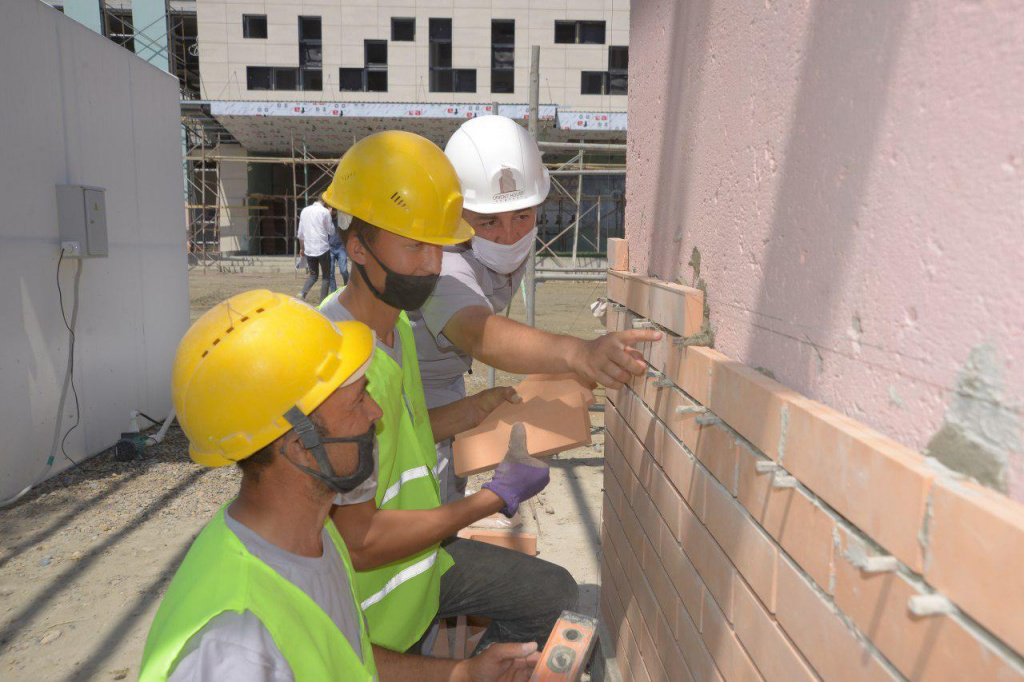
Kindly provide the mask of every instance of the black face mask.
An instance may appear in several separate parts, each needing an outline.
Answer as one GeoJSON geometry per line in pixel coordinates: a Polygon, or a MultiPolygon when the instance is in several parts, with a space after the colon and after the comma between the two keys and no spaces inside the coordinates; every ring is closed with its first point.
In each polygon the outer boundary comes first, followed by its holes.
{"type": "Polygon", "coordinates": [[[332,490],[342,494],[350,492],[367,480],[374,471],[375,463],[373,455],[375,442],[375,426],[371,425],[367,431],[360,435],[348,437],[320,438],[311,420],[295,406],[285,414],[285,418],[294,428],[304,446],[312,452],[320,471],[292,462],[295,466],[319,480],[332,490]],[[358,460],[356,468],[352,474],[345,476],[337,476],[323,446],[329,443],[358,443],[358,460]]]}
{"type": "Polygon", "coordinates": [[[361,233],[358,237],[362,244],[386,274],[384,290],[380,291],[372,284],[363,266],[357,262],[353,261],[363,280],[378,299],[390,306],[406,311],[414,311],[422,307],[433,291],[439,278],[439,274],[429,275],[410,275],[395,272],[386,266],[374,253],[365,240],[361,233]]]}

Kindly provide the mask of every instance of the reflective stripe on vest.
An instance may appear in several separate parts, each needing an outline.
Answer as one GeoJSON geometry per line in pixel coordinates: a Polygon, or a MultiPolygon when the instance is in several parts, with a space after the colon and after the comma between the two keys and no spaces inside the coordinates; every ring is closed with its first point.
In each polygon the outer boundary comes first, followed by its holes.
{"type": "MultiPolygon", "coordinates": [[[[401,367],[380,348],[375,349],[367,374],[367,391],[384,413],[377,423],[378,461],[376,503],[379,509],[425,510],[440,507],[439,484],[434,471],[438,463],[417,361],[415,342],[407,316],[402,312],[394,329],[401,343],[401,367]]],[[[396,651],[405,651],[419,640],[431,623],[438,610],[441,577],[454,563],[448,553],[434,544],[408,557],[374,569],[357,573],[356,582],[365,613],[372,643],[396,651]]]]}
{"type": "Polygon", "coordinates": [[[397,496],[401,489],[402,485],[410,481],[425,477],[434,474],[425,465],[408,470],[402,473],[398,482],[387,488],[382,498],[381,505],[385,505],[397,496]]]}
{"type": "MultiPolygon", "coordinates": [[[[303,591],[252,554],[224,522],[225,507],[220,510],[197,537],[170,584],[150,628],[142,658],[140,678],[143,682],[164,681],[172,672],[172,666],[190,639],[215,617],[227,611],[239,613],[249,611],[257,617],[270,634],[297,681],[337,679],[370,681],[377,679],[372,648],[362,615],[360,619],[361,662],[346,638],[326,613],[303,591]]],[[[325,525],[336,550],[341,557],[357,604],[354,574],[347,550],[333,523],[325,525]]]]}
{"type": "Polygon", "coordinates": [[[405,568],[388,581],[382,589],[369,597],[362,602],[361,607],[364,610],[377,603],[400,585],[409,580],[423,573],[432,567],[435,563],[439,553],[435,551],[422,560],[412,565],[405,568]]]}

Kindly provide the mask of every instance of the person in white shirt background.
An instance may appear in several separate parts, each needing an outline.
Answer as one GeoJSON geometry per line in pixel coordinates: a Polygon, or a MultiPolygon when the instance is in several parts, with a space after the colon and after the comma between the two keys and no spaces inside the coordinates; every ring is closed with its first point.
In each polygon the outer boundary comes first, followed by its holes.
{"type": "Polygon", "coordinates": [[[330,241],[336,230],[330,209],[322,198],[303,209],[299,218],[298,238],[300,243],[300,252],[306,259],[309,274],[299,295],[303,301],[318,279],[322,280],[319,300],[323,300],[330,292],[330,282],[332,278],[332,260],[330,250],[330,241]]]}
{"type": "MultiPolygon", "coordinates": [[[[471,369],[474,358],[503,371],[517,374],[574,372],[585,380],[616,389],[632,375],[641,375],[646,368],[633,346],[660,339],[660,333],[644,329],[610,333],[590,341],[543,331],[501,316],[524,278],[525,264],[537,234],[537,213],[550,191],[550,178],[536,143],[524,128],[508,117],[489,115],[466,120],[448,141],[444,151],[457,172],[464,197],[463,216],[476,232],[470,242],[444,249],[440,279],[427,302],[418,310],[410,313],[428,408],[442,407],[466,396],[464,374],[471,369]]],[[[442,503],[455,501],[465,495],[465,480],[455,476],[451,461],[451,438],[437,444],[442,503]]]]}

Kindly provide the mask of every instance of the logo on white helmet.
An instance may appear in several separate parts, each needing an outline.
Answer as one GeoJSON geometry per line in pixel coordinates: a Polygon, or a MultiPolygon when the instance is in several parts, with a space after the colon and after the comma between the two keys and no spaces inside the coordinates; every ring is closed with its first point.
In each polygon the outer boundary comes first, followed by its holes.
{"type": "Polygon", "coordinates": [[[518,186],[515,177],[511,168],[503,165],[498,175],[498,193],[493,195],[492,200],[496,203],[501,203],[511,201],[522,197],[524,193],[518,186]]]}

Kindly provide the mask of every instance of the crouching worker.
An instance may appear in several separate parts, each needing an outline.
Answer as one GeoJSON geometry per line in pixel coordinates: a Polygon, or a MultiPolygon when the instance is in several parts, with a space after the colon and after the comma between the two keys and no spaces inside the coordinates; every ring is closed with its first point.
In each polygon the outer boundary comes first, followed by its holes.
{"type": "Polygon", "coordinates": [[[382,412],[367,392],[367,370],[374,346],[373,332],[359,322],[335,324],[295,299],[265,291],[252,291],[233,297],[210,310],[193,325],[180,344],[173,367],[173,401],[195,462],[212,467],[237,463],[243,472],[238,497],[219,511],[197,537],[170,584],[149,632],[140,671],[141,680],[374,680],[455,680],[524,680],[536,657],[534,644],[498,644],[469,661],[436,660],[394,653],[371,646],[356,594],[353,570],[344,541],[328,518],[335,495],[352,491],[374,473],[375,424],[382,412]]]}

